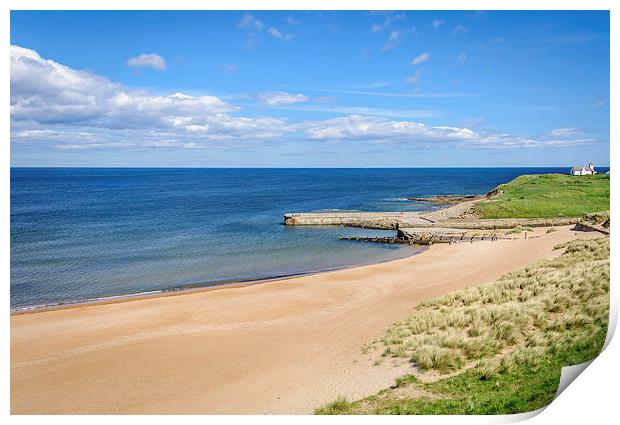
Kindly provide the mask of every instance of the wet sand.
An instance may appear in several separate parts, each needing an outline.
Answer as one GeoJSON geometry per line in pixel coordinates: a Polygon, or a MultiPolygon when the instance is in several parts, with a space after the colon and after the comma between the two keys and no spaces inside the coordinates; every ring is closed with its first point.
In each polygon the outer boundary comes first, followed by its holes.
{"type": "Polygon", "coordinates": [[[519,269],[532,262],[560,255],[552,246],[572,239],[600,237],[599,233],[576,233],[567,226],[548,234],[542,229],[536,229],[536,239],[435,245],[420,255],[390,262],[252,285],[235,286],[157,297],[152,297],[18,314],[11,317],[11,410],[13,414],[44,413],[237,413],[310,413],[317,407],[342,395],[352,399],[366,396],[388,386],[412,367],[406,363],[373,365],[373,359],[362,353],[362,346],[380,336],[390,324],[406,317],[418,301],[496,279],[507,272],[519,269]]]}

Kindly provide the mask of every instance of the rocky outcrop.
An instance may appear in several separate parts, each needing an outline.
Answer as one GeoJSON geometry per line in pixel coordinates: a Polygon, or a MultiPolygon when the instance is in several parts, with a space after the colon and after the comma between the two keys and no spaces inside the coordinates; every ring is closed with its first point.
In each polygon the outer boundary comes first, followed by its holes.
{"type": "Polygon", "coordinates": [[[502,189],[496,188],[490,191],[485,195],[487,199],[495,198],[500,196],[504,193],[502,189]]]}

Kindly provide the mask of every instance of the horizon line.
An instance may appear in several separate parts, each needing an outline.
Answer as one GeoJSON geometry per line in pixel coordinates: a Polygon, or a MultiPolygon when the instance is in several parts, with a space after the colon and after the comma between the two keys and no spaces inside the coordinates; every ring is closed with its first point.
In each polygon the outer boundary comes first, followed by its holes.
{"type": "MultiPolygon", "coordinates": [[[[77,169],[84,168],[100,168],[104,169],[108,168],[147,169],[422,169],[445,168],[486,168],[490,169],[513,168],[569,168],[574,165],[551,165],[529,166],[516,165],[496,166],[388,166],[384,167],[380,166],[282,166],[188,166],[150,166],[138,165],[134,166],[122,165],[118,166],[112,165],[98,165],[94,166],[82,165],[75,166],[53,165],[10,165],[10,169],[17,168],[73,168],[77,169]]],[[[610,165],[593,165],[600,168],[610,168],[610,165]]]]}

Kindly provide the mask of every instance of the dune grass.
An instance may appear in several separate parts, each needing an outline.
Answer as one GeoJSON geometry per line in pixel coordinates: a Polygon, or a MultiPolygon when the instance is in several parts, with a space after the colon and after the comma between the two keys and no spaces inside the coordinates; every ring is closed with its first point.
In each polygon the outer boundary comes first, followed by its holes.
{"type": "Polygon", "coordinates": [[[409,319],[391,326],[382,340],[383,356],[408,358],[418,369],[423,383],[416,379],[408,379],[367,399],[351,402],[341,398],[333,406],[320,408],[315,412],[321,414],[353,413],[398,414],[502,414],[530,411],[544,406],[552,400],[558,386],[561,367],[590,360],[600,352],[606,335],[609,307],[609,238],[601,238],[596,240],[576,241],[557,246],[565,252],[555,259],[536,263],[520,271],[507,274],[494,283],[470,288],[419,304],[409,319]],[[396,390],[405,386],[424,392],[425,397],[402,397],[396,390]]]}
{"type": "Polygon", "coordinates": [[[580,217],[585,214],[609,210],[610,200],[610,180],[609,175],[604,174],[585,176],[575,176],[556,174],[546,174],[544,175],[526,175],[520,176],[508,183],[497,187],[504,192],[497,198],[479,202],[475,206],[475,212],[481,218],[545,218],[568,217],[580,217]]]}
{"type": "Polygon", "coordinates": [[[609,229],[610,225],[610,211],[601,211],[595,213],[585,214],[580,220],[581,224],[582,223],[593,225],[598,225],[604,228],[609,229]]]}
{"type": "Polygon", "coordinates": [[[523,232],[533,232],[533,228],[529,227],[517,226],[513,228],[504,233],[508,235],[513,234],[519,234],[523,232]]]}

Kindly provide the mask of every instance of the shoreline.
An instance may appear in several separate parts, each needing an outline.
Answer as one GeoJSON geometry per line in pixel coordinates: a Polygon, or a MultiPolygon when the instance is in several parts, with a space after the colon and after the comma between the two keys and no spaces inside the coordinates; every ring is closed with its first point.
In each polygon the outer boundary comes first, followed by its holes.
{"type": "MultiPolygon", "coordinates": [[[[257,285],[276,281],[293,279],[301,277],[318,275],[338,271],[394,262],[422,254],[429,248],[418,245],[415,252],[405,256],[381,261],[373,261],[366,263],[356,264],[339,267],[323,269],[312,271],[254,279],[223,281],[212,283],[189,284],[182,287],[141,292],[137,293],[117,295],[65,302],[10,308],[10,316],[17,316],[27,314],[34,314],[42,312],[76,308],[84,306],[102,305],[116,303],[121,303],[144,299],[166,297],[225,289],[257,285]]],[[[402,249],[408,249],[404,245],[402,249]]]]}
{"type": "Polygon", "coordinates": [[[478,242],[474,244],[441,244],[416,255],[388,262],[251,285],[228,287],[221,291],[210,290],[144,298],[140,300],[86,305],[11,316],[11,410],[13,414],[32,413],[308,413],[341,395],[357,400],[392,385],[397,377],[407,374],[412,366],[407,362],[374,364],[375,359],[361,352],[364,345],[381,336],[387,327],[405,317],[418,302],[467,287],[490,282],[509,272],[519,270],[533,262],[554,257],[562,253],[552,247],[569,240],[595,238],[602,235],[575,231],[566,226],[549,233],[537,228],[538,238],[478,242]]]}

